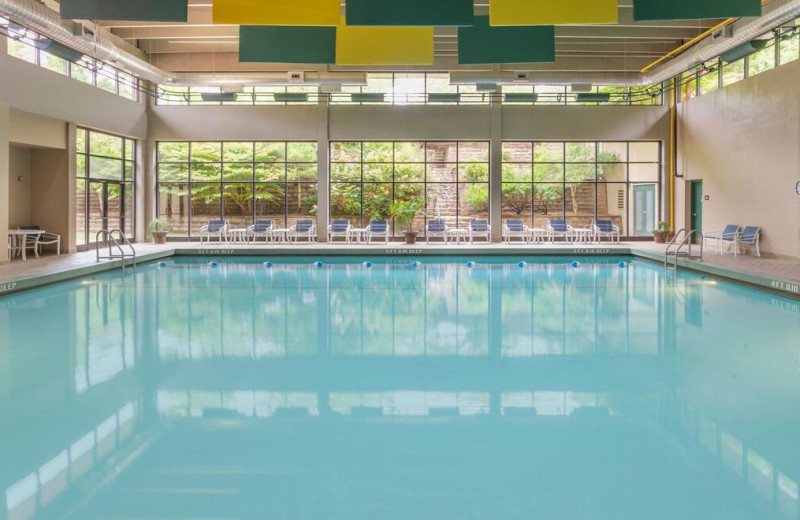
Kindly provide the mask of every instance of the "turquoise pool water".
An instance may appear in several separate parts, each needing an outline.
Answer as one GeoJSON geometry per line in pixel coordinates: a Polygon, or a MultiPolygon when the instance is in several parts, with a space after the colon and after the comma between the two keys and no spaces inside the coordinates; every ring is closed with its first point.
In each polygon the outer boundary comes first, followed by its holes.
{"type": "Polygon", "coordinates": [[[0,519],[59,518],[92,519],[489,519],[682,520],[797,519],[800,472],[800,302],[688,273],[668,274],[656,264],[624,258],[574,259],[461,258],[425,259],[413,268],[409,258],[365,259],[276,259],[268,268],[262,259],[176,259],[0,298],[0,519]]]}

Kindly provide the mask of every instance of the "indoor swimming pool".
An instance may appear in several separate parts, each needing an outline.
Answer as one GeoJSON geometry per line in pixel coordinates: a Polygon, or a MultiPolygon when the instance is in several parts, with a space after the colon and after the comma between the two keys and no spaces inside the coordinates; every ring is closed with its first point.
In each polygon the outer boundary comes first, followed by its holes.
{"type": "Polygon", "coordinates": [[[0,298],[0,520],[65,519],[177,518],[316,520],[397,519],[758,520],[800,518],[800,301],[628,257],[260,258],[175,257],[124,271],[114,271],[0,298]]]}

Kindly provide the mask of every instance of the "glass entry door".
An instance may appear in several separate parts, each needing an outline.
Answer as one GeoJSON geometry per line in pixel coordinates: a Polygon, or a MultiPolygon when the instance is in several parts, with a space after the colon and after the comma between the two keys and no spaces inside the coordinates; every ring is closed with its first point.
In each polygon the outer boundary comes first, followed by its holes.
{"type": "Polygon", "coordinates": [[[634,194],[633,207],[634,234],[637,236],[645,236],[651,234],[655,228],[656,208],[656,186],[652,184],[646,185],[637,185],[633,187],[634,194]]]}
{"type": "Polygon", "coordinates": [[[123,203],[131,197],[126,193],[130,188],[126,183],[109,181],[94,181],[90,183],[89,204],[89,240],[94,241],[98,232],[104,229],[112,230],[117,228],[127,233],[129,226],[127,220],[128,205],[123,203]]]}

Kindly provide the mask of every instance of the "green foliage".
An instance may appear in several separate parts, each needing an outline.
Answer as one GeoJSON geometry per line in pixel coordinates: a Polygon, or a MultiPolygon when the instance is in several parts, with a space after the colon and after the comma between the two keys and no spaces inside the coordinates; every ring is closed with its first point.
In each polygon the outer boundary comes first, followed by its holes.
{"type": "Polygon", "coordinates": [[[529,183],[504,183],[502,187],[502,202],[503,206],[509,209],[519,216],[531,205],[532,185],[529,183]]]}
{"type": "Polygon", "coordinates": [[[489,188],[487,183],[477,183],[468,185],[468,186],[464,193],[464,197],[467,203],[478,213],[488,211],[489,203],[489,188]]]}
{"type": "Polygon", "coordinates": [[[155,218],[150,222],[148,227],[148,231],[151,235],[155,233],[162,232],[168,232],[171,230],[171,226],[168,222],[155,218]]]}
{"type": "Polygon", "coordinates": [[[395,217],[395,221],[398,226],[405,229],[408,232],[414,232],[413,225],[414,221],[417,216],[423,214],[423,203],[417,200],[411,200],[409,201],[402,201],[393,203],[390,207],[391,214],[395,217]]]}
{"type": "Polygon", "coordinates": [[[658,231],[666,233],[670,231],[670,226],[668,222],[662,220],[657,223],[657,229],[658,231]]]}

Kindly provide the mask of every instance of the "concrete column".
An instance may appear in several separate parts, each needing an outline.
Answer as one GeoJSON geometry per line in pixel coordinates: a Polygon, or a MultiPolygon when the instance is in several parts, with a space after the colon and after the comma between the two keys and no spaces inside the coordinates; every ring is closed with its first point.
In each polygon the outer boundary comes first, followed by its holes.
{"type": "Polygon", "coordinates": [[[8,263],[8,254],[7,243],[9,224],[9,155],[10,109],[7,103],[0,102],[0,246],[3,250],[0,254],[0,264],[8,263]]]}
{"type": "Polygon", "coordinates": [[[492,228],[492,242],[502,242],[502,104],[500,95],[492,97],[490,112],[490,172],[489,177],[490,199],[489,215],[492,228]]]}
{"type": "Polygon", "coordinates": [[[330,199],[329,190],[330,183],[329,160],[329,107],[327,98],[324,96],[320,98],[318,107],[317,126],[318,168],[318,193],[317,216],[317,233],[319,242],[327,242],[327,228],[329,221],[329,203],[330,199]]]}
{"type": "Polygon", "coordinates": [[[135,202],[136,208],[137,241],[148,241],[147,227],[152,220],[157,217],[157,194],[156,171],[156,157],[157,149],[156,142],[151,139],[137,141],[137,167],[135,185],[136,183],[136,198],[135,202]]]}
{"type": "MultiPolygon", "coordinates": [[[[68,123],[66,128],[67,136],[67,182],[67,195],[67,236],[62,237],[62,249],[69,253],[73,253],[77,252],[77,207],[78,203],[77,198],[77,125],[74,123],[68,123]]],[[[84,204],[82,199],[79,204],[84,204]]]]}

